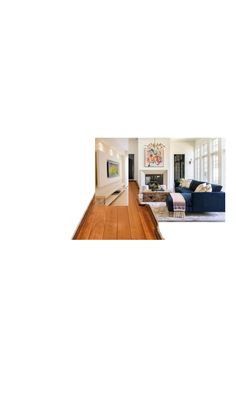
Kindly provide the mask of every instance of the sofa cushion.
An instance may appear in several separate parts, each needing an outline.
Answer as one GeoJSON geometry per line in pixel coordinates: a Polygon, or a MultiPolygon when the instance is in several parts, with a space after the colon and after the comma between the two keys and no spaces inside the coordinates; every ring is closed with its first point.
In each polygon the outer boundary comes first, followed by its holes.
{"type": "Polygon", "coordinates": [[[188,191],[186,194],[185,192],[182,194],[185,200],[186,204],[186,212],[187,212],[191,211],[192,205],[192,194],[188,191]]]}
{"type": "Polygon", "coordinates": [[[198,185],[194,192],[194,193],[203,192],[212,192],[212,188],[211,184],[204,183],[199,185],[198,185]]]}
{"type": "MultiPolygon", "coordinates": [[[[206,182],[202,181],[195,180],[193,179],[190,185],[189,189],[194,192],[198,185],[199,185],[206,182]]],[[[212,188],[212,192],[220,192],[222,188],[222,185],[215,184],[211,184],[212,188]]]]}
{"type": "Polygon", "coordinates": [[[194,192],[197,187],[198,186],[203,183],[204,183],[204,181],[200,181],[196,180],[193,179],[190,184],[190,185],[189,189],[194,192]]]}
{"type": "Polygon", "coordinates": [[[179,187],[181,186],[175,188],[175,192],[183,193],[187,193],[192,192],[189,188],[179,187]]]}

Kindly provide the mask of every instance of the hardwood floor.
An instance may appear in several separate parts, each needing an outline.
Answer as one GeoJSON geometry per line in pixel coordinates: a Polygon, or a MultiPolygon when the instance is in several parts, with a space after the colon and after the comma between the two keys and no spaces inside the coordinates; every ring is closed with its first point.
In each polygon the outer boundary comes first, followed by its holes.
{"type": "Polygon", "coordinates": [[[111,206],[127,206],[128,204],[128,190],[126,189],[120,196],[111,203],[111,206]]]}
{"type": "Polygon", "coordinates": [[[90,206],[86,215],[79,227],[75,235],[74,239],[79,240],[153,240],[162,239],[160,234],[158,232],[156,222],[148,206],[140,206],[137,201],[138,187],[136,182],[129,182],[129,201],[128,206],[97,206],[93,204],[90,206]]]}

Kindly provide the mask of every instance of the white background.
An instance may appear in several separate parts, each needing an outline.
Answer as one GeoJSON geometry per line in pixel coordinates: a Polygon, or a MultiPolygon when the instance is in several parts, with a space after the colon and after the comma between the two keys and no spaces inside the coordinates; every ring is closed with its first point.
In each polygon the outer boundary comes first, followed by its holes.
{"type": "Polygon", "coordinates": [[[232,254],[235,236],[235,74],[234,51],[235,25],[232,1],[145,1],[47,2],[3,1],[0,6],[1,78],[0,112],[1,230],[0,350],[1,418],[8,418],[211,418],[235,418],[235,289],[232,254]],[[94,191],[94,137],[146,137],[205,137],[217,136],[226,138],[227,156],[227,223],[165,224],[160,229],[167,240],[158,242],[75,242],[70,239],[94,191]]]}

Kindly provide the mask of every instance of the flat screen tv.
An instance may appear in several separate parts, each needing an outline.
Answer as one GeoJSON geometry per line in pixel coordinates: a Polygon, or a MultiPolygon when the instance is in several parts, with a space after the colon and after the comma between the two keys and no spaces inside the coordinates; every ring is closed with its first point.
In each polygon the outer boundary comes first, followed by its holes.
{"type": "Polygon", "coordinates": [[[115,177],[119,176],[119,163],[117,162],[113,162],[115,161],[108,160],[107,163],[107,176],[108,178],[115,177]]]}

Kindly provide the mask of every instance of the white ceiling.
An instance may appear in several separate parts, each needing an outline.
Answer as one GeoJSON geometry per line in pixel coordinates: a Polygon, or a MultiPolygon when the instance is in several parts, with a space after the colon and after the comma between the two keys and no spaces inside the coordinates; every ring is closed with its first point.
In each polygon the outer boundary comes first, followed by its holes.
{"type": "Polygon", "coordinates": [[[118,139],[120,138],[108,138],[104,139],[100,138],[102,139],[95,139],[100,141],[106,145],[115,147],[118,151],[128,151],[128,138],[118,139]]]}
{"type": "MultiPolygon", "coordinates": [[[[105,145],[109,146],[113,145],[112,146],[116,148],[119,153],[119,151],[121,152],[128,151],[128,144],[129,140],[138,140],[138,138],[129,138],[131,139],[125,138],[98,138],[95,140],[103,142],[105,145]]],[[[163,140],[167,140],[175,142],[182,141],[187,141],[192,142],[201,138],[166,138],[156,137],[156,139],[163,140]]],[[[153,138],[150,138],[150,140],[153,140],[153,138]]]]}

